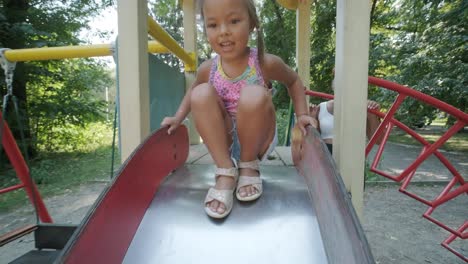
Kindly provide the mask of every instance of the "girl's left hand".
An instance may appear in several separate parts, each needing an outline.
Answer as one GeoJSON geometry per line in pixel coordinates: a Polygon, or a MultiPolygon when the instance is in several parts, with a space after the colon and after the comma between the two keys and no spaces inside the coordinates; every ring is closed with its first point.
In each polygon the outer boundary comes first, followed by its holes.
{"type": "Polygon", "coordinates": [[[309,125],[310,125],[317,129],[318,125],[318,123],[316,119],[306,114],[303,114],[298,117],[297,118],[297,125],[303,133],[304,137],[307,133],[306,127],[309,125]]]}

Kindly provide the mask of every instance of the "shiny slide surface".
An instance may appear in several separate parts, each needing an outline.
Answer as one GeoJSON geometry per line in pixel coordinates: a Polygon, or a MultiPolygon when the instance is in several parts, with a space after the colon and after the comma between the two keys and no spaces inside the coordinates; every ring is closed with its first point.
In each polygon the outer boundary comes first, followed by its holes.
{"type": "Polygon", "coordinates": [[[326,257],[315,212],[311,207],[311,203],[304,179],[298,175],[294,167],[282,167],[269,166],[261,167],[264,184],[264,193],[260,199],[252,203],[235,202],[232,212],[225,220],[214,220],[205,214],[203,203],[208,187],[214,183],[214,166],[206,165],[188,165],[179,169],[164,182],[148,209],[128,250],[123,263],[222,263],[230,264],[249,263],[293,263],[297,264],[316,263],[328,263],[326,257]]]}
{"type": "Polygon", "coordinates": [[[181,127],[171,136],[160,130],[151,135],[133,154],[125,164],[111,186],[103,193],[67,245],[56,263],[271,263],[374,263],[367,241],[331,158],[313,130],[292,149],[296,152],[296,167],[278,166],[261,166],[264,182],[264,194],[258,201],[251,203],[235,202],[233,210],[225,220],[213,220],[206,215],[203,209],[203,201],[209,186],[214,183],[214,165],[184,165],[188,152],[188,139],[186,127],[181,127]]]}

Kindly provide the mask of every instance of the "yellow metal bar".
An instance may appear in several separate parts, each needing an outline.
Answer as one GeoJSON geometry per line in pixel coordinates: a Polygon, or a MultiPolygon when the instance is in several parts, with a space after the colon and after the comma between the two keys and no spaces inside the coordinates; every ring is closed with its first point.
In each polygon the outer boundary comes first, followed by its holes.
{"type": "Polygon", "coordinates": [[[27,49],[7,50],[5,53],[5,57],[10,61],[29,61],[46,60],[55,59],[78,58],[88,57],[103,56],[110,56],[112,53],[110,44],[99,44],[101,45],[79,46],[53,47],[35,48],[27,49]]]}
{"type": "Polygon", "coordinates": [[[278,3],[282,6],[288,9],[292,10],[296,10],[298,7],[298,0],[277,0],[278,3]]]}
{"type": "Polygon", "coordinates": [[[160,43],[156,41],[149,41],[148,44],[148,52],[151,53],[170,53],[170,50],[164,46],[160,43]]]}
{"type": "MultiPolygon", "coordinates": [[[[92,57],[107,56],[112,56],[112,44],[99,44],[97,45],[76,46],[56,47],[52,47],[36,48],[26,49],[6,50],[5,55],[6,59],[12,62],[47,60],[57,59],[80,58],[92,57]]],[[[148,52],[153,53],[169,53],[168,49],[156,41],[148,41],[148,52]]]]}
{"type": "Polygon", "coordinates": [[[196,71],[196,63],[195,54],[186,52],[159,24],[155,21],[148,15],[148,30],[150,35],[159,42],[170,50],[174,54],[185,63],[185,71],[196,71]]]}

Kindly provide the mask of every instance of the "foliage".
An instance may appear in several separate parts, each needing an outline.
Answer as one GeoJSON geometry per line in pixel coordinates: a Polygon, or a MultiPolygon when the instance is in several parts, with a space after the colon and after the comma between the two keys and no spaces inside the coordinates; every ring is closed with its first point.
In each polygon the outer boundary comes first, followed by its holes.
{"type": "Polygon", "coordinates": [[[283,109],[279,108],[281,109],[277,109],[276,114],[276,120],[278,137],[278,141],[280,144],[284,144],[282,143],[285,142],[285,132],[288,126],[289,120],[288,113],[288,109],[283,109]]]}
{"type": "MultiPolygon", "coordinates": [[[[275,1],[264,1],[263,5],[259,9],[259,16],[261,20],[266,52],[276,55],[283,59],[283,61],[294,69],[295,53],[295,13],[283,8],[275,1]]],[[[289,97],[286,88],[282,85],[278,83],[272,83],[277,92],[273,100],[277,109],[288,109],[289,103],[289,97]]]]}
{"type": "MultiPolygon", "coordinates": [[[[391,80],[413,88],[450,104],[466,112],[468,103],[467,74],[468,70],[467,61],[468,56],[466,46],[466,21],[468,21],[468,1],[464,0],[443,1],[439,0],[382,0],[372,2],[374,6],[372,10],[370,44],[369,75],[391,80]]],[[[312,3],[311,34],[311,89],[330,93],[331,72],[334,64],[336,24],[336,2],[312,3]]],[[[261,13],[268,51],[280,56],[289,64],[294,67],[295,45],[295,13],[278,6],[274,0],[263,2],[261,13]]],[[[430,123],[438,114],[438,109],[407,98],[396,117],[410,126],[418,126],[430,123]]],[[[394,102],[395,94],[376,87],[369,87],[369,97],[378,101],[385,107],[394,102]]],[[[281,90],[274,103],[280,108],[287,108],[289,100],[285,91],[281,90]]],[[[449,118],[449,123],[454,121],[449,118]]]]}
{"type": "MultiPolygon", "coordinates": [[[[330,85],[332,78],[332,70],[334,63],[334,53],[335,45],[334,41],[335,27],[335,2],[322,2],[312,6],[311,30],[311,52],[310,85],[313,90],[319,91],[330,92],[330,85]]],[[[278,5],[276,1],[264,1],[259,15],[262,19],[267,51],[281,57],[290,67],[295,68],[296,44],[296,14],[278,5]]],[[[279,90],[279,94],[275,97],[274,101],[277,108],[283,109],[287,109],[289,104],[289,98],[286,89],[278,85],[274,86],[279,90]]]]}
{"type": "MultiPolygon", "coordinates": [[[[408,1],[382,1],[377,3],[375,22],[372,29],[371,53],[370,57],[371,69],[379,77],[383,77],[408,86],[452,105],[466,112],[468,108],[467,70],[468,72],[466,42],[466,21],[468,21],[468,1],[464,0],[443,1],[439,0],[410,0],[408,1]]],[[[437,109],[418,102],[409,100],[403,104],[401,113],[396,117],[410,125],[419,123],[428,124],[437,117],[437,109]]],[[[383,101],[389,101],[393,99],[389,92],[382,96],[383,101]]]]}
{"type": "MultiPolygon", "coordinates": [[[[28,140],[30,150],[39,147],[50,150],[59,148],[60,143],[64,147],[68,147],[75,131],[69,127],[83,126],[88,122],[99,119],[103,109],[102,99],[95,96],[105,86],[113,85],[108,76],[99,63],[89,60],[82,61],[78,60],[51,61],[18,63],[14,74],[14,93],[18,98],[22,118],[28,140]]],[[[51,1],[39,0],[17,0],[15,1],[0,1],[0,46],[14,49],[77,45],[84,43],[79,38],[79,32],[84,29],[89,29],[88,22],[94,16],[98,15],[101,9],[114,3],[110,0],[55,0],[51,1]]],[[[18,132],[18,128],[13,120],[7,116],[9,123],[13,124],[12,128],[13,132],[18,132]]],[[[5,95],[5,83],[0,81],[0,92],[5,95]]],[[[2,70],[0,79],[4,78],[2,70]]]]}
{"type": "Polygon", "coordinates": [[[58,65],[53,62],[45,62],[35,69],[41,72],[36,81],[28,83],[29,113],[30,126],[36,147],[45,151],[60,150],[64,151],[77,148],[83,142],[80,138],[81,131],[88,123],[104,119],[104,111],[106,107],[104,95],[104,88],[114,85],[109,73],[105,71],[103,66],[91,60],[65,60],[58,65]]]}
{"type": "MultiPolygon", "coordinates": [[[[179,45],[183,46],[183,14],[181,6],[183,1],[179,0],[168,0],[158,1],[150,0],[150,8],[152,17],[157,21],[159,25],[167,31],[172,38],[177,41],[179,45]],[[166,14],[172,14],[169,16],[166,14]]],[[[197,43],[198,63],[200,63],[212,57],[212,51],[205,37],[202,22],[198,16],[198,18],[196,29],[197,29],[197,43]]],[[[169,65],[180,68],[182,72],[183,67],[182,63],[175,55],[169,54],[157,54],[156,56],[169,65]]]]}
{"type": "Polygon", "coordinates": [[[39,0],[19,0],[15,1],[2,1],[0,7],[0,28],[2,31],[0,35],[0,46],[12,48],[18,48],[73,45],[81,42],[78,38],[78,34],[81,29],[89,29],[87,24],[92,16],[98,15],[100,10],[104,7],[109,5],[111,1],[89,0],[55,0],[51,1],[39,0]]]}
{"type": "Polygon", "coordinates": [[[336,3],[333,1],[326,1],[319,4],[315,4],[312,8],[312,27],[311,56],[311,67],[310,71],[311,79],[311,88],[316,91],[331,93],[334,93],[331,89],[331,82],[333,78],[332,69],[334,68],[335,60],[334,52],[335,54],[336,14],[336,3]]]}
{"type": "MultiPolygon", "coordinates": [[[[182,46],[183,40],[183,14],[179,4],[177,0],[167,0],[165,1],[156,1],[151,4],[151,12],[153,17],[164,30],[165,30],[182,46]]],[[[157,54],[156,56],[169,65],[174,67],[183,68],[183,66],[181,62],[176,56],[171,53],[167,54],[157,54]]]]}
{"type": "MultiPolygon", "coordinates": [[[[110,125],[105,123],[97,122],[88,124],[84,130],[80,130],[84,141],[80,148],[71,152],[51,153],[42,153],[40,158],[30,162],[31,176],[37,184],[40,193],[43,198],[53,195],[61,194],[81,184],[91,181],[110,179],[111,153],[112,130],[110,125]]],[[[23,190],[17,190],[0,196],[0,212],[29,203],[23,190]]],[[[2,169],[2,177],[0,177],[0,188],[14,185],[19,183],[14,171],[2,169]]],[[[117,158],[114,161],[117,169],[119,162],[117,158]]]]}

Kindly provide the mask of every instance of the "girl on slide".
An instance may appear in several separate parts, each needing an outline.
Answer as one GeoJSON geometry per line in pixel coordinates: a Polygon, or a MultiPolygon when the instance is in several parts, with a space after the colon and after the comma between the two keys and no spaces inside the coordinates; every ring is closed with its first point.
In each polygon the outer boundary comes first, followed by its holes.
{"type": "Polygon", "coordinates": [[[317,127],[317,121],[309,115],[308,105],[305,100],[304,87],[298,75],[278,57],[264,52],[263,39],[259,20],[253,0],[199,0],[206,35],[209,43],[217,56],[202,63],[197,70],[196,80],[186,94],[175,115],[164,119],[161,125],[167,127],[169,134],[180,125],[190,111],[198,131],[209,151],[217,167],[215,174],[216,183],[214,187],[209,189],[204,204],[205,210],[208,215],[215,218],[224,218],[231,212],[234,194],[239,201],[252,201],[259,198],[263,192],[258,162],[265,159],[274,149],[277,142],[277,135],[274,106],[272,100],[272,89],[267,86],[273,79],[282,83],[288,88],[289,94],[293,101],[298,125],[305,135],[308,124],[317,127]],[[249,38],[256,33],[257,47],[248,47],[249,38]]]}

